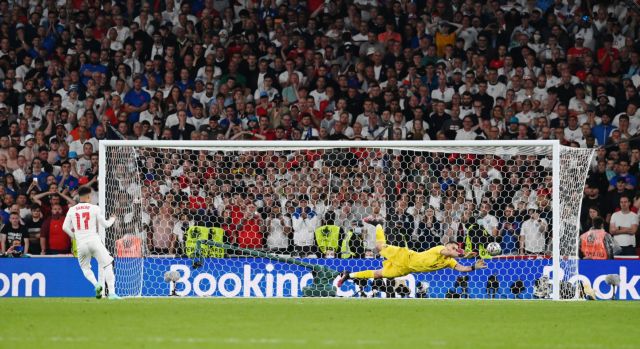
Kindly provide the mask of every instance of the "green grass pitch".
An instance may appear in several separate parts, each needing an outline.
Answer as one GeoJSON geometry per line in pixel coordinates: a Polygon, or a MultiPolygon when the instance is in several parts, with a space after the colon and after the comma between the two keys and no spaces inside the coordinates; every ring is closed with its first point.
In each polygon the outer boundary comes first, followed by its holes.
{"type": "Polygon", "coordinates": [[[123,348],[349,348],[492,348],[574,348],[578,349],[613,348],[619,349],[640,347],[637,325],[640,318],[640,302],[607,301],[583,302],[519,301],[332,299],[247,299],[189,298],[126,299],[121,301],[86,299],[21,299],[0,299],[1,324],[0,348],[106,348],[110,349],[123,348]]]}

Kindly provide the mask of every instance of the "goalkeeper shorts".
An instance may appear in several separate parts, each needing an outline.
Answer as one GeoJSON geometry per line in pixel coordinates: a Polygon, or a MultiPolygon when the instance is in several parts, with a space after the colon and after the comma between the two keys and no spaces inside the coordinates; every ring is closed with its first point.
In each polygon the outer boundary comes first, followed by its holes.
{"type": "Polygon", "coordinates": [[[388,278],[393,278],[408,275],[411,271],[409,267],[409,263],[411,252],[408,248],[393,246],[388,246],[380,251],[380,255],[384,257],[382,272],[383,277],[388,278]]]}

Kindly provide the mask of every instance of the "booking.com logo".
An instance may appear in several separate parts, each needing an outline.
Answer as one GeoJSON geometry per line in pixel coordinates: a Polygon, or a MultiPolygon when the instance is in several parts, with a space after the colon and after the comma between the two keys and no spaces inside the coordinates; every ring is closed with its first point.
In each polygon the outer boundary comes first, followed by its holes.
{"type": "MultiPolygon", "coordinates": [[[[195,295],[200,296],[208,296],[219,295],[225,297],[299,297],[303,288],[311,284],[313,277],[311,273],[306,273],[302,276],[292,273],[274,273],[275,267],[271,264],[267,264],[264,269],[265,272],[253,273],[251,265],[244,264],[242,274],[226,273],[217,276],[204,272],[199,273],[192,278],[191,269],[188,265],[172,265],[169,270],[180,272],[181,278],[176,281],[177,294],[181,296],[195,295]]],[[[345,287],[337,290],[337,297],[349,297],[355,295],[355,288],[345,287]]],[[[415,279],[412,274],[405,278],[410,291],[415,289],[415,279]]]]}
{"type": "Polygon", "coordinates": [[[12,273],[10,277],[6,274],[0,272],[0,298],[10,294],[13,298],[21,295],[21,293],[26,297],[34,296],[33,292],[35,284],[38,286],[36,296],[42,297],[46,296],[46,278],[44,274],[38,272],[33,274],[27,273],[12,273]],[[24,292],[20,292],[22,285],[24,292]]]}
{"type": "MultiPolygon", "coordinates": [[[[637,284],[640,279],[640,275],[635,275],[629,276],[627,267],[621,266],[619,269],[618,273],[620,277],[620,283],[617,288],[618,294],[616,298],[622,300],[640,300],[640,295],[638,291],[637,284]]],[[[613,288],[607,284],[605,280],[608,274],[599,275],[591,283],[591,280],[585,276],[580,274],[576,274],[568,279],[571,284],[581,280],[585,284],[590,285],[596,293],[596,297],[602,299],[611,299],[613,295],[613,288]]],[[[547,276],[551,278],[552,274],[552,267],[548,266],[543,268],[543,275],[547,276]]],[[[564,271],[560,270],[563,274],[564,277],[564,271]]]]}

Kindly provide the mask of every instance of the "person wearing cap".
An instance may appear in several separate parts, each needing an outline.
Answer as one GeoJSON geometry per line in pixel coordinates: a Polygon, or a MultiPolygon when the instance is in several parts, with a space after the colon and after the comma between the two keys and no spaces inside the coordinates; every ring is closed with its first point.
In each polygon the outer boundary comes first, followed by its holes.
{"type": "Polygon", "coordinates": [[[519,119],[517,117],[513,116],[512,117],[508,119],[507,126],[507,127],[503,135],[504,140],[505,139],[516,139],[516,138],[518,134],[519,123],[519,119]]]}
{"type": "Polygon", "coordinates": [[[350,42],[346,42],[344,46],[340,48],[337,59],[336,59],[334,64],[338,64],[340,67],[340,72],[345,73],[349,67],[354,66],[357,62],[357,58],[356,53],[358,48],[350,42]]]}
{"type": "Polygon", "coordinates": [[[588,48],[584,46],[584,41],[585,41],[583,33],[579,33],[575,35],[575,45],[567,50],[567,59],[568,63],[572,65],[578,63],[584,63],[584,57],[588,55],[592,55],[592,51],[588,48]]]}
{"type": "Polygon", "coordinates": [[[549,226],[546,220],[541,218],[537,205],[533,204],[529,204],[527,207],[529,218],[522,223],[519,240],[519,253],[522,255],[534,255],[545,254],[546,250],[546,234],[549,226]]]}
{"type": "Polygon", "coordinates": [[[62,103],[61,107],[67,110],[71,113],[76,114],[79,109],[83,107],[83,103],[79,99],[79,93],[78,89],[79,89],[78,85],[74,84],[71,85],[67,96],[62,103]]]}
{"type": "Polygon", "coordinates": [[[24,148],[20,150],[21,151],[17,154],[20,156],[24,156],[24,157],[27,162],[31,162],[36,156],[34,145],[35,144],[34,137],[32,134],[27,134],[24,138],[23,144],[24,148]]]}

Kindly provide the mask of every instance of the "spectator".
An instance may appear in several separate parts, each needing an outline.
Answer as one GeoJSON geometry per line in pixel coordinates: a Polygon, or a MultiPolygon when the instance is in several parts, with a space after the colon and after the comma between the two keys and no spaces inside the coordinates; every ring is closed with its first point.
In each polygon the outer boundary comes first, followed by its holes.
{"type": "Polygon", "coordinates": [[[37,204],[33,204],[30,208],[30,213],[29,217],[24,220],[29,236],[30,242],[29,246],[32,254],[46,254],[42,252],[47,250],[43,249],[42,241],[41,228],[43,224],[43,218],[41,208],[37,204]]]}
{"type": "Polygon", "coordinates": [[[195,127],[191,124],[187,122],[187,115],[186,111],[182,110],[177,113],[178,123],[171,127],[171,136],[173,140],[190,140],[192,132],[195,131],[195,127]]]}
{"type": "Polygon", "coordinates": [[[426,210],[420,222],[418,222],[416,231],[412,236],[412,249],[419,252],[442,244],[442,240],[443,232],[441,224],[436,218],[434,209],[430,207],[426,209],[426,210]]]}
{"type": "Polygon", "coordinates": [[[0,233],[0,253],[4,254],[11,247],[17,245],[21,247],[23,252],[26,254],[30,253],[29,247],[30,241],[27,229],[20,221],[20,215],[16,212],[12,212],[9,219],[9,223],[5,224],[0,233]]]}
{"type": "Polygon", "coordinates": [[[625,190],[633,190],[637,185],[637,178],[633,175],[629,173],[630,166],[629,165],[629,161],[625,159],[618,160],[616,167],[616,175],[610,179],[610,183],[609,190],[614,190],[616,185],[619,181],[623,181],[625,190]]]}
{"type": "Polygon", "coordinates": [[[604,197],[600,193],[600,189],[596,186],[591,185],[593,184],[587,184],[581,206],[582,211],[580,220],[583,232],[587,228],[591,226],[591,221],[590,212],[593,208],[597,209],[602,217],[607,217],[609,213],[608,205],[604,197]]]}
{"type": "Polygon", "coordinates": [[[520,231],[522,224],[521,218],[516,213],[513,205],[507,205],[504,211],[504,214],[499,225],[499,235],[501,242],[502,254],[508,255],[517,254],[519,249],[519,241],[520,231]]]}
{"type": "Polygon", "coordinates": [[[279,254],[284,254],[288,252],[289,242],[289,237],[292,232],[292,227],[291,218],[286,215],[282,214],[279,206],[273,206],[265,225],[268,228],[267,233],[266,244],[271,252],[279,254]]]}
{"type": "Polygon", "coordinates": [[[540,218],[538,208],[534,206],[530,206],[528,210],[530,218],[523,222],[520,230],[519,251],[520,254],[546,254],[546,248],[545,243],[546,239],[545,235],[547,232],[548,224],[545,220],[540,218]]]}
{"type": "Polygon", "coordinates": [[[491,210],[491,205],[488,203],[481,203],[479,213],[477,221],[491,236],[498,236],[498,227],[499,223],[497,218],[489,213],[491,210]]]}
{"type": "Polygon", "coordinates": [[[607,198],[608,204],[609,214],[616,211],[620,208],[620,200],[623,196],[632,197],[632,191],[626,189],[626,181],[622,179],[618,179],[614,189],[608,192],[607,198]]]}
{"type": "Polygon", "coordinates": [[[607,113],[601,114],[601,123],[597,125],[592,127],[592,134],[596,139],[598,143],[603,145],[608,143],[609,138],[611,133],[616,127],[611,124],[611,115],[607,113]]]}
{"type": "Polygon", "coordinates": [[[59,204],[53,204],[51,207],[51,214],[42,223],[40,236],[41,254],[53,255],[60,254],[67,254],[71,252],[71,240],[67,234],[61,229],[64,222],[65,216],[63,212],[63,207],[59,204]]]}
{"type": "Polygon", "coordinates": [[[261,249],[263,246],[263,221],[255,205],[251,203],[247,205],[244,213],[239,225],[237,233],[236,242],[238,246],[242,248],[261,249]]]}
{"type": "Polygon", "coordinates": [[[175,253],[176,243],[176,236],[174,233],[174,226],[177,224],[181,224],[173,215],[173,210],[168,201],[162,201],[160,208],[155,209],[151,230],[147,233],[147,245],[151,254],[163,255],[167,254],[171,255],[175,253]]]}
{"type": "Polygon", "coordinates": [[[638,226],[638,215],[630,210],[631,203],[628,196],[622,196],[620,199],[620,211],[615,212],[611,217],[609,231],[620,248],[619,255],[637,255],[635,250],[636,244],[636,240],[635,236],[638,226]]]}
{"type": "Polygon", "coordinates": [[[142,90],[142,85],[143,81],[141,76],[136,76],[133,80],[133,89],[126,93],[123,100],[124,104],[124,109],[128,114],[127,118],[128,122],[133,123],[138,122],[140,113],[148,109],[148,106],[151,99],[149,94],[145,91],[142,90]]]}
{"type": "Polygon", "coordinates": [[[58,187],[64,190],[65,189],[72,191],[77,189],[79,184],[78,179],[78,175],[75,171],[75,167],[72,166],[70,162],[66,161],[67,162],[62,163],[60,175],[56,177],[56,181],[58,185],[58,187]]]}
{"type": "Polygon", "coordinates": [[[308,206],[308,198],[302,195],[299,199],[299,207],[296,208],[292,216],[293,234],[294,249],[297,256],[302,257],[312,256],[317,254],[317,248],[314,244],[315,240],[315,230],[319,224],[319,220],[316,213],[312,208],[308,206]]]}
{"type": "Polygon", "coordinates": [[[37,185],[39,190],[43,191],[49,188],[45,188],[46,180],[49,175],[50,174],[44,171],[42,166],[42,162],[38,157],[31,162],[31,175],[25,178],[27,182],[35,182],[37,185]]]}

